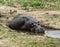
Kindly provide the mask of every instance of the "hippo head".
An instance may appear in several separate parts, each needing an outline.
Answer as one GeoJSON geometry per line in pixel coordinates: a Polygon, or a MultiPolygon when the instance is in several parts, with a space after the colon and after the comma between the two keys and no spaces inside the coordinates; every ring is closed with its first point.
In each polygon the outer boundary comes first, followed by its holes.
{"type": "Polygon", "coordinates": [[[41,34],[40,33],[44,34],[45,33],[44,29],[39,25],[41,24],[32,24],[32,26],[31,31],[37,34],[41,34]]]}

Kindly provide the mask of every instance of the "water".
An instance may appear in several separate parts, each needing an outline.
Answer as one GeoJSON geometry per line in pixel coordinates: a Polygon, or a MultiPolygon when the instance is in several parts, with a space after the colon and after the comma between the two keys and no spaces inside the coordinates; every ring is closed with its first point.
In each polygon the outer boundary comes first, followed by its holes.
{"type": "Polygon", "coordinates": [[[51,37],[54,38],[60,38],[60,30],[45,30],[45,36],[51,37]]]}

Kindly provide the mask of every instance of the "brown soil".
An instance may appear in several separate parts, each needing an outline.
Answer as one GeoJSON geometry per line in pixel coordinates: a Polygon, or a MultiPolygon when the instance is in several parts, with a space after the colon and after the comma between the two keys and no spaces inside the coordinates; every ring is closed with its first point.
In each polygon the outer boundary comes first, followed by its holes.
{"type": "Polygon", "coordinates": [[[56,29],[60,29],[60,11],[39,11],[35,10],[37,11],[32,11],[22,10],[18,8],[11,7],[7,6],[0,6],[0,17],[1,15],[0,22],[2,23],[6,23],[12,19],[12,18],[18,14],[26,14],[31,16],[35,18],[39,21],[40,21],[40,24],[44,26],[51,27],[56,29]]]}

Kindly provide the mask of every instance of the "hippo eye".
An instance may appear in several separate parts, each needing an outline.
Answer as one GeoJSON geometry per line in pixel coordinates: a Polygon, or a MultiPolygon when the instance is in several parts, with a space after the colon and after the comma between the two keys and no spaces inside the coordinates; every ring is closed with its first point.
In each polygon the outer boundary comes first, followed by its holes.
{"type": "Polygon", "coordinates": [[[31,26],[32,27],[34,27],[36,25],[32,23],[31,26]]]}
{"type": "Polygon", "coordinates": [[[34,25],[32,22],[31,26],[33,27],[34,25]]]}

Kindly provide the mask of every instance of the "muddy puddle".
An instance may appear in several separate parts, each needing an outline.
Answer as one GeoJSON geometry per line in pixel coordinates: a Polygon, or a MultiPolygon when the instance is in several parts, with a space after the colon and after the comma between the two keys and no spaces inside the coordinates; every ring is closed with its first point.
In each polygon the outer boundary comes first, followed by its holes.
{"type": "Polygon", "coordinates": [[[54,38],[60,38],[60,30],[59,30],[47,29],[49,30],[45,30],[45,36],[51,37],[54,38]]]}

